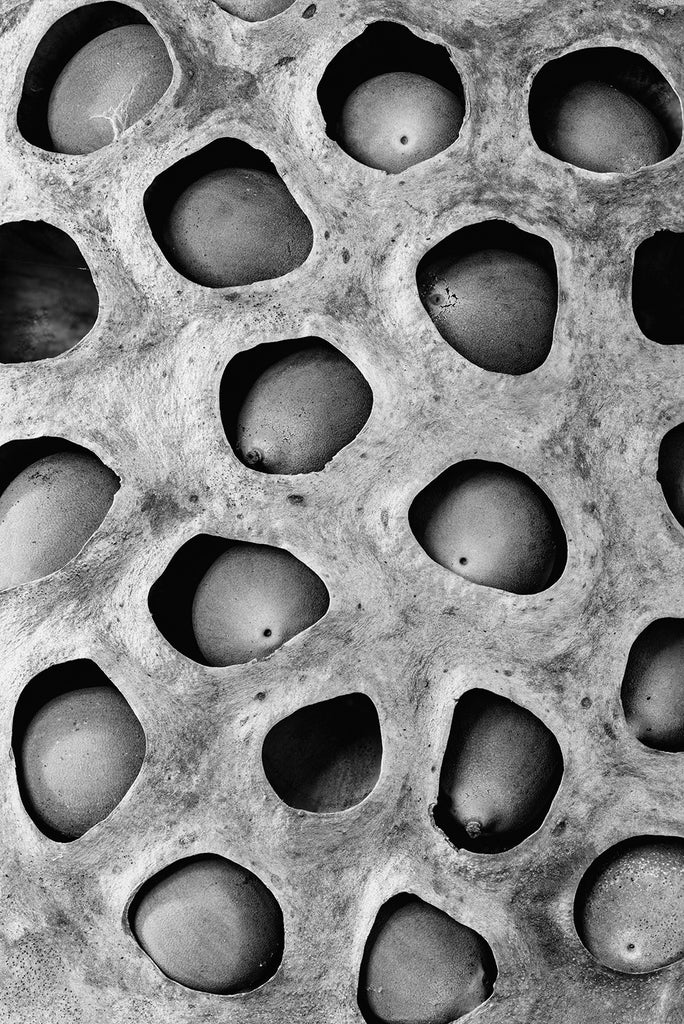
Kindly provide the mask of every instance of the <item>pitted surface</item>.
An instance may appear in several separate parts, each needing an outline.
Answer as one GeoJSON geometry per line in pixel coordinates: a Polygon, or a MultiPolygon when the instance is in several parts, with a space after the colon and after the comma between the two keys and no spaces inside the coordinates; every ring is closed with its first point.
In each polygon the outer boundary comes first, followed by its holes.
{"type": "Polygon", "coordinates": [[[114,144],[83,158],[49,153],[27,144],[16,128],[16,113],[26,68],[43,34],[76,0],[4,1],[0,18],[0,64],[6,71],[0,123],[0,222],[45,219],[74,238],[92,271],[101,298],[97,325],[75,349],[50,360],[0,366],[0,440],[60,435],[92,451],[122,479],[109,516],[76,559],[50,577],[0,594],[2,764],[0,1016],[9,1023],[195,1024],[202,1022],[361,1024],[355,993],[364,943],[380,906],[396,892],[413,892],[479,932],[493,948],[499,971],[494,995],[468,1018],[486,1024],[681,1024],[684,962],[648,976],[621,976],[595,963],[573,929],[573,899],[580,877],[599,852],[634,834],[684,835],[684,756],[646,749],[628,732],[619,699],[622,676],[631,642],[652,619],[683,615],[684,534],[665,504],[656,476],[659,440],[684,417],[684,351],[644,339],[631,313],[630,282],[635,247],[658,229],[683,231],[682,152],[631,175],[594,176],[539,151],[531,135],[526,104],[534,74],[549,60],[574,47],[612,45],[643,53],[683,93],[684,10],[680,5],[606,0],[587,3],[316,0],[299,0],[272,20],[247,24],[208,0],[146,0],[137,4],[166,41],[174,63],[173,85],[157,106],[114,144]],[[216,291],[188,282],[165,262],[145,218],[142,196],[157,174],[221,136],[239,138],[266,153],[314,227],[314,248],[305,263],[284,278],[216,291]],[[149,750],[141,774],[116,811],[76,842],[58,846],[38,832],[20,802],[10,750],[12,715],[20,691],[42,668],[72,658],[93,658],[123,694],[143,724],[149,750]],[[265,661],[219,669],[198,665],[176,652],[156,629],[147,605],[148,591],[182,543],[201,533],[284,547],[319,573],[332,595],[327,615],[265,661]],[[558,268],[559,308],[551,353],[540,369],[519,378],[491,373],[466,362],[442,340],[420,303],[414,273],[425,251],[465,224],[502,218],[551,242],[558,268]],[[252,993],[224,998],[188,990],[165,978],[131,938],[125,911],[140,883],[172,861],[204,852],[220,854],[252,871],[268,885],[284,911],[286,952],[277,975],[252,993]],[[315,89],[333,55],[374,20],[392,20],[449,49],[464,84],[467,112],[459,138],[449,150],[394,177],[356,164],[327,136],[315,89]],[[373,388],[374,408],[361,434],[320,473],[288,478],[255,473],[237,461],[221,429],[218,385],[231,357],[258,344],[307,335],[327,339],[354,361],[373,388]],[[555,733],[564,754],[564,779],[542,828],[521,845],[497,856],[454,850],[430,819],[455,699],[473,687],[486,687],[529,708],[555,733]],[[431,562],[410,532],[406,513],[415,495],[449,465],[473,457],[501,462],[527,473],[551,497],[568,537],[568,564],[557,584],[540,594],[519,596],[474,585],[431,562]],[[385,745],[381,780],[363,804],[337,815],[314,816],[282,804],[263,776],[261,745],[272,725],[302,706],[350,692],[366,692],[377,706],[385,745]]]}

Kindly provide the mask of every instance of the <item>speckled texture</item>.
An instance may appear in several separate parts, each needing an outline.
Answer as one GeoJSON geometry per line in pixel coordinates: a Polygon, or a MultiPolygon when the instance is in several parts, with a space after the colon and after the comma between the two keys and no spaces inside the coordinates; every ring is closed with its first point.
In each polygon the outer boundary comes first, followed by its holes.
{"type": "Polygon", "coordinates": [[[123,482],[106,520],[76,560],[49,578],[0,595],[2,771],[0,1003],[6,1024],[97,1024],[276,1024],[362,1024],[355,996],[364,943],[380,906],[396,892],[411,891],[480,933],[492,947],[499,971],[494,995],[469,1018],[479,1024],[681,1024],[684,962],[645,977],[621,976],[597,964],[574,932],[573,901],[578,882],[596,855],[631,834],[684,834],[684,757],[644,748],[626,727],[619,688],[633,638],[654,618],[684,616],[684,533],[667,508],[655,477],[660,437],[684,418],[684,351],[644,339],[631,315],[630,280],[634,249],[657,229],[684,230],[681,152],[633,175],[596,177],[537,150],[529,126],[525,102],[536,70],[565,49],[586,45],[624,45],[645,53],[682,92],[683,8],[659,0],[465,1],[299,0],[271,21],[248,25],[205,0],[147,0],[141,5],[172,50],[175,79],[161,103],[112,146],[84,158],[36,150],[19,136],[14,119],[25,69],[46,28],[75,0],[3,0],[0,40],[4,85],[0,123],[2,220],[44,219],[72,235],[94,275],[101,299],[99,321],[78,347],[50,361],[0,366],[0,439],[63,435],[96,453],[123,482]],[[265,151],[314,226],[314,249],[301,267],[281,279],[223,291],[192,285],[168,266],[147,225],[141,196],[158,173],[220,135],[236,136],[265,151]],[[149,750],[141,774],[113,814],[75,842],[58,847],[38,832],[21,805],[9,750],[13,707],[27,680],[50,663],[91,656],[120,689],[144,726],[149,750]],[[199,666],[175,651],[157,630],[147,607],[147,593],[182,543],[201,532],[285,547],[320,574],[332,594],[329,614],[266,661],[221,670],[199,666]],[[537,371],[518,377],[492,374],[468,363],[443,341],[421,305],[414,281],[417,262],[439,239],[474,221],[499,218],[551,241],[559,276],[559,309],[551,355],[537,371]],[[220,854],[252,871],[270,887],[284,912],[286,953],[275,977],[249,995],[226,997],[188,991],[165,978],[133,940],[126,923],[127,904],[142,881],[178,858],[206,852],[220,854]],[[315,91],[329,60],[370,21],[389,16],[450,47],[466,92],[466,118],[455,146],[399,176],[355,164],[326,134],[315,91]],[[219,380],[230,357],[255,345],[294,336],[324,337],[355,361],[374,390],[374,409],[363,431],[322,473],[287,480],[256,473],[239,463],[221,432],[219,380]],[[488,687],[532,709],[554,732],[564,753],[564,779],[541,831],[504,855],[484,856],[452,849],[429,819],[455,698],[474,686],[488,687]],[[550,496],[564,524],[570,553],[563,577],[542,594],[521,597],[474,585],[433,564],[412,537],[406,514],[414,495],[450,464],[477,456],[525,471],[550,496]],[[381,778],[367,801],[339,815],[302,814],[280,802],[263,775],[260,745],[273,724],[303,705],[353,691],[367,692],[377,705],[385,747],[381,778]]]}

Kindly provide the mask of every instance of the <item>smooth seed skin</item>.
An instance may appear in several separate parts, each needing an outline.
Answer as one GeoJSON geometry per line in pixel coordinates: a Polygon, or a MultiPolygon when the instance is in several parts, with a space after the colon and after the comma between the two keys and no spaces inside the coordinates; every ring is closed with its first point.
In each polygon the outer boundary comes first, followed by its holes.
{"type": "Polygon", "coordinates": [[[145,737],[141,725],[129,705],[115,687],[97,686],[72,690],[54,698],[41,707],[28,725],[21,744],[18,761],[27,808],[38,824],[65,840],[76,839],[105,817],[117,806],[139,773],[145,753],[145,737]]]}
{"type": "Polygon", "coordinates": [[[264,884],[251,872],[221,857],[207,856],[200,859],[184,862],[152,879],[144,889],[131,914],[131,927],[140,945],[165,975],[188,988],[220,994],[228,994],[250,990],[263,983],[275,973],[282,957],[283,945],[283,918],[278,903],[264,884]]]}
{"type": "Polygon", "coordinates": [[[198,586],[193,603],[192,614],[193,628],[199,649],[209,665],[222,666],[242,663],[266,657],[294,636],[310,626],[324,615],[329,605],[329,594],[322,580],[307,566],[285,550],[262,545],[236,543],[213,563],[198,586]]]}
{"type": "Polygon", "coordinates": [[[563,762],[559,746],[551,731],[531,712],[507,699],[485,690],[475,690],[464,695],[458,702],[441,772],[439,806],[442,827],[457,844],[475,850],[486,847],[490,839],[498,840],[498,848],[519,842],[539,824],[547,812],[560,783],[563,762]],[[479,824],[479,830],[466,826],[479,824]]]}
{"type": "Polygon", "coordinates": [[[453,572],[475,583],[519,594],[537,593],[547,586],[555,566],[557,551],[555,532],[548,501],[523,474],[504,466],[492,464],[484,468],[470,468],[455,478],[435,482],[429,493],[429,502],[422,494],[418,512],[411,517],[417,539],[432,559],[453,572]]]}
{"type": "Polygon", "coordinates": [[[491,993],[496,970],[490,949],[482,937],[436,908],[415,897],[410,897],[394,909],[382,908],[377,922],[385,921],[368,941],[361,972],[360,997],[381,1024],[446,1024],[459,1018],[484,1002],[491,993]]]}
{"type": "Polygon", "coordinates": [[[310,223],[285,185],[276,175],[248,168],[228,168],[214,171],[198,179],[179,196],[171,210],[166,230],[166,243],[175,266],[192,281],[210,287],[238,286],[279,277],[292,271],[304,262],[312,248],[313,234],[310,223]]]}
{"type": "Polygon", "coordinates": [[[164,43],[152,26],[135,24],[112,29],[95,38],[78,52],[64,68],[53,87],[48,106],[48,125],[55,151],[68,154],[87,154],[118,140],[125,130],[143,117],[167,90],[172,80],[173,68],[164,43]]]}
{"type": "Polygon", "coordinates": [[[339,134],[342,147],[354,158],[367,166],[393,173],[398,173],[437,154],[452,144],[458,136],[464,115],[464,105],[456,95],[436,82],[417,74],[405,72],[394,72],[375,77],[359,85],[346,100],[340,117],[339,134]]]}
{"type": "Polygon", "coordinates": [[[511,251],[490,248],[456,259],[441,259],[421,272],[418,284],[421,300],[442,337],[463,356],[481,368],[496,372],[518,375],[536,370],[547,357],[551,348],[557,305],[557,287],[552,275],[537,262],[511,251]]]}
{"type": "Polygon", "coordinates": [[[322,470],[338,451],[353,440],[368,419],[372,404],[372,391],[363,376],[349,359],[330,346],[320,345],[291,354],[268,367],[254,383],[244,401],[237,420],[237,449],[242,460],[250,465],[249,453],[259,451],[261,458],[254,468],[267,473],[295,474],[322,470]]]}
{"type": "Polygon", "coordinates": [[[664,130],[652,113],[638,101],[620,90],[600,81],[586,81],[571,88],[559,103],[547,128],[547,139],[550,152],[560,159],[579,167],[600,173],[615,172],[628,173],[663,160],[668,156],[668,142],[664,130]]]}
{"type": "Polygon", "coordinates": [[[270,19],[283,12],[291,6],[294,0],[215,0],[219,7],[231,14],[249,22],[258,22],[270,19]]]}
{"type": "Polygon", "coordinates": [[[622,687],[622,701],[627,722],[634,735],[644,744],[655,749],[674,751],[684,751],[684,620],[664,619],[653,623],[637,638],[630,651],[622,687]]]}
{"type": "Polygon", "coordinates": [[[104,520],[119,486],[118,478],[94,456],[75,452],[63,452],[40,459],[19,473],[0,496],[0,590],[46,576],[61,568],[75,556],[104,520]]]}
{"type": "Polygon", "coordinates": [[[601,856],[589,870],[582,881],[575,904],[576,926],[582,942],[600,963],[618,972],[629,974],[645,974],[659,969],[684,958],[684,843],[681,839],[666,837],[645,837],[637,844],[619,845],[601,856]]]}

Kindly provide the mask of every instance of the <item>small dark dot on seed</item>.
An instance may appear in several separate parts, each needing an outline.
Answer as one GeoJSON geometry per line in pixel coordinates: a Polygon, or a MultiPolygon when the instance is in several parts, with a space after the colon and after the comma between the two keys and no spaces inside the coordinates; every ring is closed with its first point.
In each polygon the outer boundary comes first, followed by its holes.
{"type": "Polygon", "coordinates": [[[267,628],[263,631],[263,635],[266,637],[270,637],[272,634],[272,630],[267,628]]]}
{"type": "Polygon", "coordinates": [[[591,707],[592,703],[591,699],[590,698],[585,696],[581,701],[581,705],[583,708],[587,708],[591,707]]]}
{"type": "Polygon", "coordinates": [[[628,943],[627,945],[627,949],[630,950],[634,950],[635,948],[635,944],[633,943],[628,943]]]}
{"type": "Polygon", "coordinates": [[[461,557],[459,560],[459,564],[462,565],[466,565],[468,561],[469,560],[465,557],[461,557]]]}
{"type": "Polygon", "coordinates": [[[401,137],[400,141],[402,145],[407,145],[409,140],[407,136],[405,135],[401,137]]]}

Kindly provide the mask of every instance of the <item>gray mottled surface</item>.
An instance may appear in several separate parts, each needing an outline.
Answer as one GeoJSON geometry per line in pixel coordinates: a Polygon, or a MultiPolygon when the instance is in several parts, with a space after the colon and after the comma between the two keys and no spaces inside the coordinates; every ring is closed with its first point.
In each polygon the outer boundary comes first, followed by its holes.
{"type": "Polygon", "coordinates": [[[4,1],[1,17],[0,220],[46,219],[74,237],[92,268],[102,301],[98,323],[77,349],[49,361],[0,366],[0,440],[58,434],[91,449],[119,474],[123,484],[103,525],[76,559],[52,577],[0,594],[0,788],[0,990],[7,1024],[197,1024],[208,1021],[310,1024],[361,1022],[354,992],[365,938],[379,906],[396,891],[412,890],[486,936],[500,969],[494,996],[468,1019],[486,1024],[679,1024],[684,1014],[684,962],[647,977],[620,976],[595,964],[574,933],[572,903],[577,882],[598,851],[634,833],[684,834],[684,756],[646,749],[628,734],[618,696],[631,641],[653,617],[684,616],[684,534],[668,511],[655,477],[659,439],[684,417],[684,351],[646,341],[630,313],[630,279],[634,248],[657,228],[683,230],[682,153],[634,175],[597,177],[559,162],[535,148],[525,104],[535,70],[567,48],[604,43],[634,48],[652,59],[681,92],[684,10],[680,5],[607,0],[563,2],[328,0],[299,0],[271,21],[248,25],[206,0],[146,0],[138,5],[163,34],[176,66],[171,90],[150,115],[115,144],[85,158],[38,151],[19,136],[14,118],[26,67],[43,33],[75,0],[4,1]],[[314,249],[303,267],[279,280],[215,292],[185,281],[162,258],[146,223],[141,196],[154,177],[184,155],[221,136],[236,136],[265,151],[314,225],[314,249]],[[56,845],[37,831],[19,801],[10,749],[12,711],[23,685],[43,667],[74,657],[92,657],[122,690],[146,730],[149,754],[138,781],[111,816],[73,844],[56,845]],[[284,546],[320,573],[333,598],[327,617],[264,662],[222,669],[199,667],[173,650],[156,629],[147,607],[148,590],[182,542],[201,532],[284,546]],[[419,302],[415,281],[416,263],[431,245],[463,224],[502,217],[551,241],[559,268],[560,306],[551,355],[539,370],[518,378],[489,373],[464,361],[439,337],[419,302]],[[272,888],[286,916],[286,952],[277,976],[247,996],[222,997],[189,991],[163,977],[136,944],[124,924],[127,903],[142,880],[173,859],[208,850],[248,866],[272,888]],[[394,178],[354,163],[326,136],[315,89],[331,57],[371,20],[392,18],[449,47],[463,80],[468,106],[460,138],[449,151],[394,178]],[[375,406],[364,431],[322,473],[289,479],[256,474],[237,462],[223,436],[218,409],[219,378],[232,355],[261,342],[312,334],[323,336],[353,358],[373,387],[375,406]],[[553,729],[565,754],[565,777],[543,828],[518,847],[495,857],[454,850],[430,821],[454,699],[473,685],[488,687],[529,707],[553,729]],[[413,496],[447,465],[471,457],[490,458],[524,470],[552,497],[567,532],[570,557],[561,580],[541,595],[518,596],[472,585],[431,562],[411,536],[406,515],[413,496]],[[385,746],[381,781],[363,805],[338,815],[305,815],[282,804],[264,779],[260,743],[275,721],[306,703],[354,690],[367,692],[378,706],[385,746]]]}

